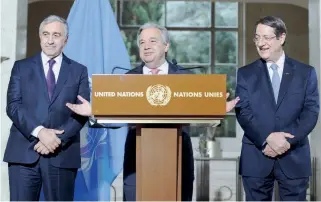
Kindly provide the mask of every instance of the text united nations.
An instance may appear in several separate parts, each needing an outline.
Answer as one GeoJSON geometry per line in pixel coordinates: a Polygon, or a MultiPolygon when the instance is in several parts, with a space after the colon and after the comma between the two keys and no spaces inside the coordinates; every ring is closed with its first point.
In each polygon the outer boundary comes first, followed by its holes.
{"type": "MultiPolygon", "coordinates": [[[[219,98],[223,97],[223,92],[172,92],[172,97],[185,97],[198,98],[202,97],[219,98]]],[[[146,93],[142,92],[95,92],[94,95],[96,97],[144,97],[146,93]]]]}

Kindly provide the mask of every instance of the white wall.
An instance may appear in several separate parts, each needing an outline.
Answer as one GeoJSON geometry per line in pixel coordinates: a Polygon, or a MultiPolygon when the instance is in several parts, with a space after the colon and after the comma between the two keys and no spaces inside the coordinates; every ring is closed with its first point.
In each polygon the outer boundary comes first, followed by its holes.
{"type": "MultiPolygon", "coordinates": [[[[282,3],[295,5],[308,9],[308,6],[309,0],[235,0],[239,2],[252,3],[282,3]]],[[[226,0],[229,1],[234,1],[232,0],[226,0]]]]}
{"type": "Polygon", "coordinates": [[[27,12],[28,4],[27,0],[1,0],[0,4],[1,14],[1,55],[9,58],[10,59],[1,63],[0,72],[1,77],[0,86],[0,93],[1,97],[0,102],[0,122],[1,126],[0,141],[1,162],[0,166],[1,170],[1,190],[0,188],[1,201],[6,200],[4,201],[9,201],[9,196],[7,164],[2,162],[4,150],[6,145],[9,133],[9,130],[11,123],[6,114],[6,93],[12,67],[15,60],[20,59],[25,57],[26,49],[26,39],[27,17],[27,12]]]}
{"type": "MultiPolygon", "coordinates": [[[[321,5],[320,0],[310,0],[309,3],[309,40],[310,54],[309,61],[311,65],[315,67],[318,77],[319,94],[320,94],[321,74],[321,59],[320,55],[321,51],[321,39],[320,41],[321,35],[321,5]]],[[[321,192],[320,194],[321,186],[321,146],[320,148],[321,140],[321,120],[319,115],[319,119],[317,125],[311,135],[310,135],[312,151],[312,155],[316,157],[317,159],[316,180],[317,178],[317,196],[316,200],[319,201],[321,200],[321,192]]]]}

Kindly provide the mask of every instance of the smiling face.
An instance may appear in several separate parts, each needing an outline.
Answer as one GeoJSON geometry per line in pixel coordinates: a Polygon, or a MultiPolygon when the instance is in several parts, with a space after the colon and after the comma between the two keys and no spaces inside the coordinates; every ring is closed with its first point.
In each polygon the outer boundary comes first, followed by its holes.
{"type": "Polygon", "coordinates": [[[169,44],[164,42],[160,30],[156,28],[147,28],[143,30],[142,31],[139,36],[139,49],[140,57],[145,63],[149,68],[156,68],[162,65],[165,61],[165,54],[168,50],[169,46],[169,44]]]}
{"type": "Polygon", "coordinates": [[[40,40],[41,49],[48,57],[53,58],[59,55],[62,51],[67,41],[67,36],[66,36],[63,23],[59,22],[51,22],[51,23],[44,25],[42,29],[39,34],[40,40]]]}
{"type": "Polygon", "coordinates": [[[275,29],[272,27],[262,24],[258,24],[256,30],[255,37],[254,35],[254,40],[258,53],[263,60],[269,61],[276,62],[281,56],[283,52],[283,48],[282,45],[285,41],[286,35],[287,34],[283,33],[278,37],[275,35],[275,29]]]}

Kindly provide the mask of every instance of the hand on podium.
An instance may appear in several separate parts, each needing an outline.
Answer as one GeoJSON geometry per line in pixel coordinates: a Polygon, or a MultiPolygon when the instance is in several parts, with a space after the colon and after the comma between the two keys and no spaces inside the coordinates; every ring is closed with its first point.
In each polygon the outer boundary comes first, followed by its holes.
{"type": "Polygon", "coordinates": [[[81,104],[76,104],[66,103],[66,106],[74,112],[79,115],[91,117],[89,116],[92,116],[92,109],[90,104],[87,100],[82,97],[83,96],[78,95],[77,98],[80,100],[81,104]]]}
{"type": "MultiPolygon", "coordinates": [[[[234,108],[239,101],[240,99],[241,98],[237,97],[236,98],[226,103],[226,112],[230,112],[233,108],[234,110],[234,108]]],[[[226,95],[226,99],[228,99],[229,95],[231,94],[227,93],[226,95]]]]}
{"type": "MultiPolygon", "coordinates": [[[[77,97],[81,102],[81,104],[76,104],[66,103],[66,106],[70,109],[77,114],[84,116],[92,116],[92,109],[90,103],[85,99],[82,96],[78,95],[77,97]]],[[[239,102],[240,98],[238,97],[226,103],[226,112],[230,112],[236,105],[239,102]]],[[[226,99],[228,98],[230,94],[228,93],[227,92],[226,99]]]]}

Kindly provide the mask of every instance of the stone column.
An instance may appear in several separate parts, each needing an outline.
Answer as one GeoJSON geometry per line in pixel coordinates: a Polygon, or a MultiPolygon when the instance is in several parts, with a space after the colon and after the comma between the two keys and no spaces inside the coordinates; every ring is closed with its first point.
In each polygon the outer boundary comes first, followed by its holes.
{"type": "Polygon", "coordinates": [[[1,154],[0,159],[1,157],[1,183],[0,181],[1,190],[0,188],[1,201],[9,201],[9,194],[8,171],[7,164],[2,161],[5,148],[9,134],[11,123],[10,119],[6,116],[6,97],[7,89],[12,67],[15,61],[16,60],[24,58],[26,53],[27,20],[28,6],[28,0],[0,0],[1,20],[1,56],[0,73],[1,77],[0,86],[0,99],[1,112],[0,116],[1,130],[0,136],[1,154]]]}
{"type": "MultiPolygon", "coordinates": [[[[320,32],[321,24],[321,15],[320,17],[321,9],[321,5],[320,0],[309,0],[309,59],[310,65],[314,66],[316,70],[318,78],[319,94],[321,94],[320,88],[321,80],[320,74],[321,72],[321,55],[320,57],[321,49],[321,30],[320,32]]],[[[320,148],[321,140],[321,120],[319,115],[319,119],[317,125],[310,136],[310,140],[312,151],[312,156],[316,158],[317,161],[316,166],[316,176],[313,177],[316,179],[316,187],[313,189],[316,191],[314,200],[321,201],[321,192],[320,194],[321,186],[321,146],[320,148]]]]}

